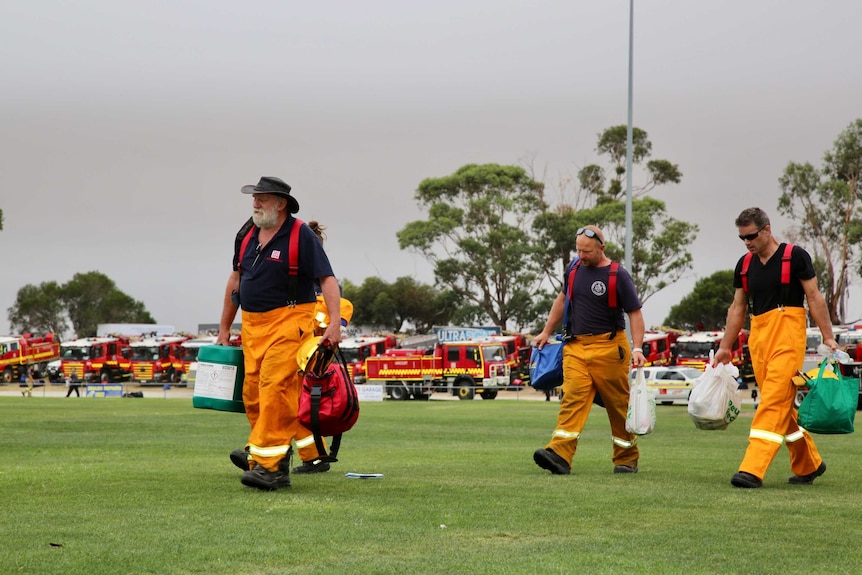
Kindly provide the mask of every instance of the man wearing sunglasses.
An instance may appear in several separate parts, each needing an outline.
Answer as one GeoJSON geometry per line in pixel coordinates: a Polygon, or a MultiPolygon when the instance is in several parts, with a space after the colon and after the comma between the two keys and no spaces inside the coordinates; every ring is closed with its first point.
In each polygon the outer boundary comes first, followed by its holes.
{"type": "Polygon", "coordinates": [[[534,453],[534,463],[554,474],[569,474],[580,436],[597,393],[601,396],[609,418],[612,433],[614,473],[637,473],[639,453],[636,443],[636,436],[626,431],[625,424],[629,399],[629,375],[631,366],[642,367],[645,361],[642,349],[644,323],[640,303],[632,277],[624,268],[615,266],[604,252],[605,247],[601,230],[593,225],[577,230],[576,247],[579,260],[570,291],[568,286],[571,270],[566,274],[562,290],[555,299],[543,331],[534,338],[534,345],[542,349],[555,329],[563,321],[567,340],[563,352],[563,374],[562,395],[557,425],[548,444],[534,453]],[[628,314],[634,346],[633,353],[626,338],[624,313],[628,314]],[[616,282],[616,307],[610,305],[608,288],[616,282]],[[610,280],[615,267],[616,280],[610,280]],[[569,292],[568,313],[566,302],[569,292]]]}
{"type": "Polygon", "coordinates": [[[746,312],[751,312],[751,331],[749,343],[754,371],[760,393],[760,402],[751,424],[748,447],[741,465],[730,481],[733,486],[743,488],[759,488],[769,466],[783,443],[787,443],[793,475],[787,481],[792,484],[810,484],[826,471],[826,467],[809,433],[799,427],[793,403],[796,391],[791,379],[803,365],[806,346],[806,299],[810,314],[820,330],[825,344],[833,351],[837,349],[825,300],[819,291],[810,255],[799,246],[792,246],[788,263],[785,259],[786,244],[778,242],[772,234],[769,218],[762,209],[754,207],[742,211],[735,221],[740,238],[751,255],[744,273],[746,256],[738,260],[734,274],[734,299],[728,311],[724,337],[715,356],[715,363],[728,363],[731,359],[731,349],[744,323],[746,312]]]}

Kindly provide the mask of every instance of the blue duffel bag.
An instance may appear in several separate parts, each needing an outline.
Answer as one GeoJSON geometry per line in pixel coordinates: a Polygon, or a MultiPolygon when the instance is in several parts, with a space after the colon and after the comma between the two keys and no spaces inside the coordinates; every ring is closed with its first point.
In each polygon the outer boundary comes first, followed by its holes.
{"type": "Polygon", "coordinates": [[[552,337],[540,350],[537,346],[532,348],[530,362],[530,385],[535,389],[543,391],[551,390],[562,385],[563,379],[562,356],[564,343],[552,337]]]}

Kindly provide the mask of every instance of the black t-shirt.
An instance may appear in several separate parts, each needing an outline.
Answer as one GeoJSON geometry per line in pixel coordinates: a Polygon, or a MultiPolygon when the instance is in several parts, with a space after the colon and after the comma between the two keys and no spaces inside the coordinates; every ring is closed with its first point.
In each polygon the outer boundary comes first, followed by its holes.
{"type": "MultiPolygon", "coordinates": [[[[794,245],[791,252],[790,269],[790,282],[786,289],[782,289],[781,280],[782,259],[786,243],[781,243],[778,248],[765,264],[761,263],[760,258],[755,254],[751,259],[748,271],[748,293],[753,315],[759,315],[784,305],[788,307],[804,307],[805,292],[800,281],[816,277],[810,256],[804,249],[794,245]]],[[[742,288],[741,270],[744,256],[736,264],[733,283],[734,288],[742,288]]]]}

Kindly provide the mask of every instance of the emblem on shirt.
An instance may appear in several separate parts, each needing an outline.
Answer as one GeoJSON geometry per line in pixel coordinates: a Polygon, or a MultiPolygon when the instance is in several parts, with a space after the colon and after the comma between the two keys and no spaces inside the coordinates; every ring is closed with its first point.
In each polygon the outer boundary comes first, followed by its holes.
{"type": "Polygon", "coordinates": [[[594,295],[599,296],[603,296],[606,292],[606,285],[602,281],[598,280],[593,282],[591,286],[591,290],[594,295]]]}
{"type": "Polygon", "coordinates": [[[279,260],[280,260],[280,250],[273,250],[271,253],[270,259],[279,260]]]}

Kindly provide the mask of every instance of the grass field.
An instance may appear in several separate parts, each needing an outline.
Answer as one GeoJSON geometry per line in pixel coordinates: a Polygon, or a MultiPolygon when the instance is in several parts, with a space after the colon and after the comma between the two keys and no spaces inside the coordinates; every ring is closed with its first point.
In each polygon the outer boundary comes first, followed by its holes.
{"type": "Polygon", "coordinates": [[[745,450],[751,407],[725,432],[696,431],[683,406],[659,406],[657,431],[641,440],[640,474],[612,475],[610,432],[604,411],[595,407],[583,433],[571,476],[552,476],[532,463],[532,451],[544,445],[554,427],[557,404],[540,401],[448,401],[365,403],[358,425],[344,438],[341,460],[326,474],[293,477],[293,488],[267,493],[243,487],[226,454],[244,442],[248,426],[243,415],[191,408],[191,399],[86,399],[1,397],[0,434],[2,438],[0,574],[215,574],[594,573],[717,574],[862,573],[862,530],[860,486],[862,443],[857,435],[816,437],[829,470],[811,486],[790,486],[787,451],[782,447],[760,490],[738,490],[728,484],[745,450]],[[385,473],[384,479],[347,479],[345,472],[385,473]]]}

